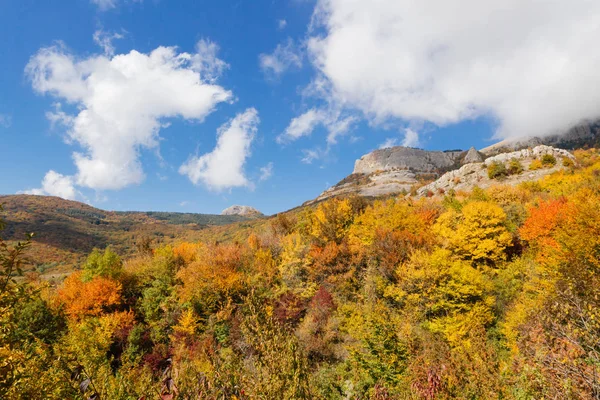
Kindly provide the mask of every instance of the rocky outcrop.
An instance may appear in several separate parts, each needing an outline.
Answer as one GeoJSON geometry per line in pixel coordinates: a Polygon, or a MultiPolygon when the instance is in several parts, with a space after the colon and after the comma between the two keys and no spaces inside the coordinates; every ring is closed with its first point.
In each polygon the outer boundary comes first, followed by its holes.
{"type": "Polygon", "coordinates": [[[464,164],[472,163],[483,162],[484,160],[481,154],[473,147],[471,147],[463,159],[461,163],[464,164]]]}
{"type": "Polygon", "coordinates": [[[463,153],[462,151],[429,151],[413,148],[398,146],[394,147],[376,150],[363,156],[356,161],[353,173],[358,174],[368,174],[380,171],[399,170],[411,170],[426,173],[432,173],[455,166],[463,153]]]}
{"type": "Polygon", "coordinates": [[[310,203],[335,196],[350,194],[373,197],[396,193],[407,192],[422,179],[435,179],[445,172],[459,167],[466,157],[482,157],[475,151],[476,155],[462,150],[444,151],[429,151],[407,147],[397,146],[395,147],[376,150],[363,156],[356,161],[353,173],[334,186],[328,189],[310,203]]]}
{"type": "Polygon", "coordinates": [[[461,190],[469,190],[475,186],[486,187],[499,182],[488,178],[487,167],[493,161],[505,163],[513,158],[519,159],[526,171],[519,175],[510,175],[502,183],[513,184],[528,180],[534,180],[562,168],[562,158],[574,158],[567,150],[539,144],[537,140],[527,139],[522,141],[502,142],[477,152],[473,146],[467,151],[454,150],[450,151],[429,151],[401,146],[377,150],[363,156],[356,161],[353,173],[322,193],[308,204],[336,196],[354,194],[370,197],[411,192],[412,188],[424,181],[438,179],[433,182],[418,189],[418,195],[422,196],[430,192],[437,193],[452,189],[461,190]],[[532,160],[546,154],[553,154],[557,159],[557,163],[554,167],[535,170],[528,170],[532,160]],[[513,147],[519,149],[514,152],[513,147]]]}
{"type": "Polygon", "coordinates": [[[563,168],[563,158],[569,158],[574,160],[574,156],[566,150],[544,145],[540,145],[530,149],[525,149],[512,152],[499,154],[488,158],[483,162],[473,163],[466,164],[457,170],[451,171],[443,175],[435,181],[417,190],[417,195],[422,196],[430,194],[443,194],[450,190],[470,190],[477,186],[481,188],[485,188],[499,183],[513,185],[526,181],[533,181],[563,168]],[[487,167],[492,163],[496,162],[504,164],[514,159],[518,160],[523,167],[524,172],[517,174],[508,176],[500,182],[499,181],[488,177],[487,167]],[[533,160],[542,158],[546,154],[550,154],[555,157],[556,163],[553,167],[530,170],[530,165],[533,160]]]}
{"type": "Polygon", "coordinates": [[[248,217],[253,217],[262,216],[263,214],[255,208],[248,206],[236,205],[227,208],[221,212],[221,215],[238,215],[248,217]]]}

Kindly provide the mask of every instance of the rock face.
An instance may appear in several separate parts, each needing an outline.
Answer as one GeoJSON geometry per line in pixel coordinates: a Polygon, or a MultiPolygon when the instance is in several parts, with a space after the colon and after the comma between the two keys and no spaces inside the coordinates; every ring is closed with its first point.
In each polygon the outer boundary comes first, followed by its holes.
{"type": "Polygon", "coordinates": [[[239,215],[243,216],[250,217],[262,216],[263,214],[255,208],[248,206],[236,205],[227,208],[221,212],[221,215],[239,215]]]}
{"type": "Polygon", "coordinates": [[[484,160],[480,153],[473,147],[471,147],[468,151],[463,160],[462,159],[462,164],[475,163],[479,162],[483,162],[484,160]]]}
{"type": "Polygon", "coordinates": [[[363,156],[356,161],[353,173],[358,174],[369,174],[378,171],[383,171],[404,169],[427,173],[432,173],[442,169],[452,168],[457,163],[463,151],[449,151],[445,152],[437,151],[427,151],[419,149],[398,146],[374,151],[363,156]]]}
{"type": "Polygon", "coordinates": [[[562,158],[575,158],[566,150],[544,145],[529,146],[537,141],[528,141],[513,142],[507,147],[506,143],[500,143],[493,150],[479,151],[472,147],[467,151],[431,151],[402,147],[396,147],[377,150],[363,156],[356,161],[353,173],[334,186],[326,190],[314,200],[307,202],[309,204],[336,196],[354,194],[370,197],[402,193],[409,193],[414,186],[425,180],[438,179],[433,182],[418,189],[417,196],[441,193],[451,189],[458,190],[469,190],[476,186],[484,188],[500,182],[488,177],[487,166],[494,161],[506,163],[514,158],[520,161],[525,170],[522,174],[508,176],[501,182],[505,184],[517,184],[524,181],[535,180],[563,168],[562,158]],[[555,167],[529,170],[530,163],[536,158],[540,158],[545,154],[552,154],[557,160],[555,167]],[[501,152],[514,145],[528,147],[517,151],[501,152]],[[500,154],[485,157],[496,152],[500,154]]]}
{"type": "Polygon", "coordinates": [[[471,190],[476,186],[484,188],[500,183],[504,184],[515,185],[522,182],[536,180],[563,168],[563,158],[569,158],[574,160],[574,156],[566,150],[544,145],[540,145],[530,149],[525,149],[508,153],[504,153],[488,158],[483,162],[479,162],[466,164],[459,169],[448,172],[435,181],[418,189],[417,193],[420,197],[429,194],[442,194],[451,189],[456,190],[471,190]],[[514,175],[510,175],[500,182],[499,181],[488,177],[487,168],[492,162],[505,163],[517,158],[524,168],[524,172],[514,175]],[[540,159],[546,154],[552,154],[556,159],[556,165],[550,168],[543,168],[535,170],[529,170],[529,166],[534,159],[540,159]]]}
{"type": "Polygon", "coordinates": [[[459,167],[463,161],[468,156],[472,158],[481,157],[473,148],[475,154],[459,150],[451,151],[429,151],[407,147],[397,146],[395,147],[376,150],[363,156],[356,161],[353,173],[309,203],[322,200],[330,197],[353,193],[358,195],[374,197],[394,193],[407,192],[421,179],[434,179],[445,172],[459,167]]]}

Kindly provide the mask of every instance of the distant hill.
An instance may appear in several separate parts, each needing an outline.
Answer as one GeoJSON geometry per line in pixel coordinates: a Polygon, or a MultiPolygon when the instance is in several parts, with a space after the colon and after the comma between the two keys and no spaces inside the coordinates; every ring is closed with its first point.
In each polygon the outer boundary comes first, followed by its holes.
{"type": "Polygon", "coordinates": [[[0,197],[4,210],[1,215],[6,222],[6,228],[0,234],[3,239],[10,241],[23,240],[28,232],[35,232],[34,245],[30,252],[31,267],[42,273],[59,274],[72,270],[94,247],[103,248],[110,245],[119,253],[125,256],[136,252],[136,244],[144,240],[150,240],[154,243],[169,243],[184,239],[188,241],[200,238],[204,229],[211,226],[217,226],[250,220],[250,218],[238,215],[222,215],[164,212],[117,212],[101,210],[80,202],[66,200],[58,197],[25,195],[5,195],[0,197]]]}
{"type": "Polygon", "coordinates": [[[239,205],[234,205],[229,207],[222,211],[221,215],[225,216],[229,216],[236,215],[248,217],[256,217],[265,216],[260,211],[255,208],[249,206],[239,205]]]}

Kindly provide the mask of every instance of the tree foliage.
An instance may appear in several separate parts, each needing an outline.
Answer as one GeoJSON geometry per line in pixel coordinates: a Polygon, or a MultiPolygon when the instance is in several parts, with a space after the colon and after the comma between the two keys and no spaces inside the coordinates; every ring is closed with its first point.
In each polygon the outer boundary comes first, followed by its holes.
{"type": "Polygon", "coordinates": [[[596,150],[576,151],[577,161],[571,168],[516,187],[502,185],[465,192],[448,192],[444,198],[367,200],[352,198],[333,199],[280,215],[254,229],[237,226],[205,237],[229,237],[229,241],[177,242],[173,246],[154,243],[123,262],[111,249],[94,250],[79,269],[54,286],[37,276],[20,277],[30,243],[26,240],[13,246],[0,240],[0,398],[209,399],[597,399],[600,391],[600,155],[596,150]]]}

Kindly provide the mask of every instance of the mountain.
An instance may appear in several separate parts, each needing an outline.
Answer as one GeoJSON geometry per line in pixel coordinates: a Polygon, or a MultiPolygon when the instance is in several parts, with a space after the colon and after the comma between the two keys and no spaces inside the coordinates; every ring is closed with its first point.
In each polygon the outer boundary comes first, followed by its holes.
{"type": "Polygon", "coordinates": [[[585,148],[600,147],[600,121],[595,123],[583,124],[577,126],[562,134],[551,135],[544,137],[524,137],[504,140],[482,149],[479,151],[488,156],[490,156],[502,153],[519,150],[543,144],[563,149],[570,150],[581,148],[585,148]]]}
{"type": "Polygon", "coordinates": [[[6,221],[6,227],[0,234],[3,239],[10,241],[24,240],[26,233],[33,232],[35,245],[29,252],[32,266],[40,272],[59,273],[70,270],[84,258],[94,247],[103,248],[110,245],[121,255],[126,256],[135,252],[138,244],[148,240],[158,243],[163,242],[168,243],[183,239],[188,240],[199,239],[206,227],[248,221],[247,217],[240,215],[220,215],[166,212],[118,212],[102,210],[82,203],[49,196],[17,195],[0,196],[0,202],[3,206],[2,218],[6,221]]]}
{"type": "MultiPolygon", "coordinates": [[[[536,147],[542,145],[550,146],[554,148],[569,150],[580,148],[600,147],[600,122],[582,124],[569,130],[568,132],[544,137],[525,137],[501,141],[478,151],[473,147],[468,150],[427,151],[421,149],[398,146],[373,151],[356,160],[353,172],[335,185],[323,192],[315,199],[304,204],[311,204],[332,197],[351,194],[356,194],[367,197],[374,197],[409,192],[415,188],[431,184],[444,174],[459,170],[466,165],[483,162],[487,158],[502,154],[536,147]]],[[[548,168],[517,178],[513,176],[508,182],[528,179],[536,179],[548,173],[548,168]]],[[[442,182],[422,190],[446,188],[453,186],[442,182]]],[[[482,172],[469,177],[478,177],[480,183],[486,179],[486,174],[482,172]]],[[[472,187],[474,183],[467,179],[458,188],[472,187]]],[[[471,166],[459,172],[452,173],[460,175],[476,167],[471,166]]],[[[527,165],[531,162],[528,156],[523,156],[527,165]]]]}
{"type": "Polygon", "coordinates": [[[510,185],[514,185],[527,181],[536,181],[543,177],[575,163],[575,157],[566,150],[540,144],[532,149],[525,149],[507,153],[501,153],[481,161],[467,164],[458,169],[446,173],[435,181],[416,190],[416,196],[431,196],[437,194],[443,194],[451,190],[460,190],[467,191],[471,190],[476,186],[480,188],[486,188],[499,183],[510,185]],[[505,170],[500,170],[496,175],[492,170],[490,177],[490,168],[496,165],[502,165],[505,170]],[[549,157],[545,166],[540,163],[545,157],[549,157]],[[514,165],[514,170],[509,170],[511,165],[514,165]],[[534,164],[537,159],[538,163],[534,164]]]}
{"type": "Polygon", "coordinates": [[[234,205],[229,207],[222,211],[221,215],[225,216],[229,216],[236,215],[247,217],[259,217],[265,215],[255,208],[249,206],[239,205],[234,205]]]}
{"type": "Polygon", "coordinates": [[[455,170],[467,162],[482,161],[482,156],[473,148],[467,151],[459,150],[437,151],[429,151],[407,147],[397,146],[377,150],[362,156],[355,164],[352,174],[324,192],[316,199],[310,203],[323,200],[327,198],[347,194],[356,194],[368,197],[374,197],[397,193],[409,192],[414,186],[427,181],[432,181],[448,171],[455,170]]]}

